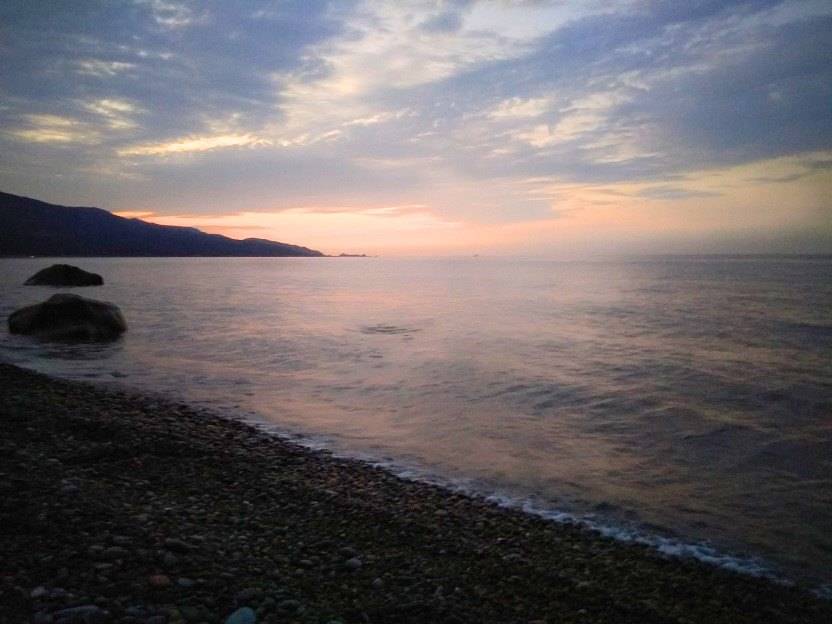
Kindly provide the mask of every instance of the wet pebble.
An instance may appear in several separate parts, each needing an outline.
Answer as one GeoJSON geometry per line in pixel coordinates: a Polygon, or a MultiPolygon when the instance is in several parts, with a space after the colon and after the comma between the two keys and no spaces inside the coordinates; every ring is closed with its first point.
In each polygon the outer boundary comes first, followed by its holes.
{"type": "Polygon", "coordinates": [[[167,538],[164,542],[164,546],[166,549],[179,554],[184,554],[190,551],[191,547],[187,543],[182,540],[174,538],[167,538]]]}
{"type": "Polygon", "coordinates": [[[254,611],[249,607],[241,607],[229,615],[225,620],[225,624],[255,624],[257,619],[254,611]]]}
{"type": "Polygon", "coordinates": [[[277,606],[279,610],[292,613],[296,611],[300,608],[301,604],[298,600],[292,599],[287,599],[280,602],[277,606]]]}
{"type": "Polygon", "coordinates": [[[166,575],[160,574],[155,575],[151,575],[148,579],[148,583],[153,587],[158,588],[163,588],[168,587],[172,584],[170,578],[166,575]]]}
{"type": "Polygon", "coordinates": [[[37,599],[43,597],[47,595],[48,591],[45,587],[40,586],[33,589],[30,593],[30,598],[37,599]]]}
{"type": "Polygon", "coordinates": [[[84,605],[60,610],[52,614],[54,624],[99,624],[105,622],[108,618],[107,612],[95,605],[84,605]]]}
{"type": "Polygon", "coordinates": [[[258,588],[247,588],[240,591],[236,594],[234,599],[236,604],[246,604],[256,600],[262,595],[262,591],[258,588]]]}

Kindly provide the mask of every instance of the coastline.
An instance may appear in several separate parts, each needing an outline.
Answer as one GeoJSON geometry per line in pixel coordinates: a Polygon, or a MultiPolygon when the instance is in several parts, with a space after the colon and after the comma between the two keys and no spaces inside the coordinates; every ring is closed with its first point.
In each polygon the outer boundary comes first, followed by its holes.
{"type": "Polygon", "coordinates": [[[0,561],[0,622],[112,621],[129,623],[222,622],[237,606],[252,606],[261,622],[832,622],[832,605],[803,590],[732,572],[689,559],[666,558],[645,546],[618,542],[576,525],[561,524],[421,482],[403,480],[377,467],[299,446],[249,425],[179,403],[84,383],[60,380],[0,363],[0,415],[4,432],[0,462],[0,561]]]}

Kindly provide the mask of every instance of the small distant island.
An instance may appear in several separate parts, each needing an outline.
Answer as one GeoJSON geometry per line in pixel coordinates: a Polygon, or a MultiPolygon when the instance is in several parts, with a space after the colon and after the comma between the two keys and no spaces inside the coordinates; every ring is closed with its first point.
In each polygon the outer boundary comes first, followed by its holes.
{"type": "Polygon", "coordinates": [[[302,246],[256,238],[240,240],[203,232],[195,228],[159,225],[140,220],[121,217],[102,209],[90,207],[70,207],[52,204],[29,198],[0,192],[0,257],[40,256],[53,257],[152,257],[325,257],[322,252],[302,246]]]}

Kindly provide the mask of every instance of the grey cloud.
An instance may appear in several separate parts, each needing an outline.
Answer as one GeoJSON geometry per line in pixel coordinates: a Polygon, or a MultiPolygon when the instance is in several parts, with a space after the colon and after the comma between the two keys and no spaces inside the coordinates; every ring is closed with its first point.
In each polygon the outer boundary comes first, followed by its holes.
{"type": "Polygon", "coordinates": [[[56,2],[52,3],[6,2],[0,9],[5,61],[0,69],[3,97],[14,104],[3,112],[4,126],[16,123],[23,114],[40,113],[79,116],[88,115],[78,102],[101,98],[121,98],[135,103],[145,111],[140,138],[148,139],[200,131],[207,120],[243,112],[247,128],[254,127],[275,115],[275,89],[270,77],[273,72],[292,70],[300,64],[305,46],[335,34],[340,28],[326,2],[301,1],[268,4],[274,8],[269,14],[251,14],[249,2],[216,1],[185,4],[195,18],[193,23],[172,29],[159,22],[150,2],[56,2]]]}
{"type": "Polygon", "coordinates": [[[638,10],[597,16],[573,22],[541,40],[533,52],[520,58],[488,64],[413,93],[398,94],[401,102],[410,97],[433,104],[420,111],[447,131],[467,125],[469,116],[509,97],[533,97],[554,94],[553,110],[539,121],[555,127],[570,104],[596,91],[621,95],[620,100],[605,110],[597,125],[569,141],[549,146],[516,146],[512,154],[494,161],[472,156],[505,147],[510,138],[496,133],[480,137],[478,143],[445,147],[456,152],[456,165],[476,176],[514,173],[520,175],[552,175],[574,180],[605,181],[665,179],[669,175],[705,167],[738,164],[759,159],[832,148],[832,115],[828,114],[832,93],[832,65],[825,61],[832,53],[832,17],[808,17],[781,24],[752,19],[778,3],[774,2],[649,3],[638,5],[638,10]],[[628,137],[641,148],[638,157],[617,160],[599,146],[612,137],[628,137]]]}
{"type": "Polygon", "coordinates": [[[751,178],[751,182],[770,183],[790,183],[807,177],[823,171],[832,170],[832,160],[828,159],[815,159],[801,162],[802,170],[794,173],[775,176],[762,176],[751,178]]]}
{"type": "Polygon", "coordinates": [[[426,20],[421,24],[421,28],[428,32],[454,32],[459,30],[462,24],[462,18],[457,11],[451,10],[433,16],[426,20]]]}
{"type": "MultiPolygon", "coordinates": [[[[104,98],[129,100],[137,106],[135,130],[103,130],[98,146],[66,146],[13,142],[0,131],[0,185],[10,190],[31,188],[38,176],[72,194],[86,185],[117,203],[141,202],[151,187],[165,196],[218,211],[243,204],[266,205],[273,194],[295,199],[350,194],[382,199],[405,193],[415,201],[430,191],[434,172],[452,171],[461,180],[484,181],[537,176],[577,182],[649,181],[656,185],[646,192],[664,198],[690,193],[670,183],[689,171],[832,148],[832,15],[794,15],[789,19],[767,20],[766,11],[791,6],[774,0],[673,2],[641,1],[623,3],[619,10],[576,20],[533,42],[512,58],[482,62],[440,81],[414,87],[379,89],[368,103],[380,110],[410,109],[410,114],[389,122],[345,129],[341,141],[289,150],[237,150],[204,154],[177,164],[144,162],[126,168],[127,180],[100,180],[90,173],[124,141],[162,140],[205,131],[207,119],[222,119],[237,112],[240,132],[253,132],[280,117],[280,93],[270,77],[274,72],[302,71],[308,79],[327,74],[327,64],[304,54],[308,47],[348,31],[351,3],[298,1],[260,4],[216,0],[185,5],[191,24],[165,24],[146,2],[36,3],[10,0],[0,5],[0,96],[0,127],[7,129],[25,123],[28,114],[65,115],[93,125],[102,121],[82,103],[104,98]],[[582,131],[535,145],[516,138],[539,124],[554,134],[586,97],[599,92],[615,96],[582,131]],[[508,98],[550,98],[549,108],[534,119],[490,120],[486,114],[508,98]],[[402,160],[403,166],[385,168],[366,165],[368,159],[402,160]],[[84,73],[84,62],[117,63],[97,66],[84,73]],[[614,153],[627,142],[635,153],[614,153]]],[[[520,197],[501,214],[475,206],[448,206],[445,213],[484,219],[536,218],[550,210],[545,201],[520,197]]],[[[422,32],[500,39],[499,33],[469,33],[459,27],[465,3],[453,3],[420,20],[422,32]]]]}
{"type": "Polygon", "coordinates": [[[644,189],[638,193],[639,196],[651,199],[661,199],[670,200],[679,199],[700,198],[713,197],[721,195],[720,193],[707,191],[693,190],[670,186],[657,186],[644,189]]]}

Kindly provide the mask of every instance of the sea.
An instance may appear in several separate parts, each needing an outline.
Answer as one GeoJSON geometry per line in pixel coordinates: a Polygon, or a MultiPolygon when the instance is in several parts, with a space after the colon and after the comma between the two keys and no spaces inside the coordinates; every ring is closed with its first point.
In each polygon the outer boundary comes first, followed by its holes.
{"type": "Polygon", "coordinates": [[[11,334],[0,325],[0,359],[52,375],[119,386],[185,401],[240,418],[313,447],[379,464],[401,475],[468,492],[560,522],[580,522],[616,539],[641,542],[671,556],[694,557],[725,567],[807,585],[830,597],[832,584],[832,257],[674,256],[578,261],[475,257],[437,258],[92,258],[65,260],[104,277],[103,287],[68,289],[22,286],[27,277],[59,259],[0,259],[0,316],[64,290],[117,303],[129,323],[124,337],[110,344],[54,344],[11,334]]]}

